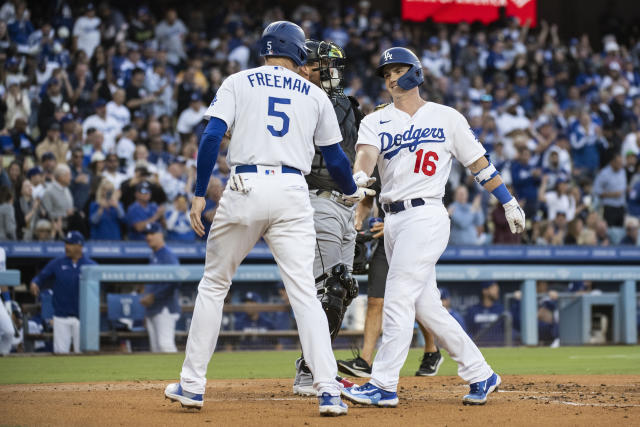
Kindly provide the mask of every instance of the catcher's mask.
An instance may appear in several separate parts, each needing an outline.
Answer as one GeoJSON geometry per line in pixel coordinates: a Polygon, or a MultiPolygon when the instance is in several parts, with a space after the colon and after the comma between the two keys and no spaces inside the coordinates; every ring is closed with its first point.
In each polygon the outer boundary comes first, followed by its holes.
{"type": "Polygon", "coordinates": [[[316,67],[311,70],[315,71],[319,71],[322,87],[327,94],[331,95],[343,92],[343,75],[346,62],[346,56],[344,50],[339,46],[332,42],[328,42],[312,40],[307,40],[305,44],[307,48],[308,56],[307,63],[317,63],[316,67]]]}

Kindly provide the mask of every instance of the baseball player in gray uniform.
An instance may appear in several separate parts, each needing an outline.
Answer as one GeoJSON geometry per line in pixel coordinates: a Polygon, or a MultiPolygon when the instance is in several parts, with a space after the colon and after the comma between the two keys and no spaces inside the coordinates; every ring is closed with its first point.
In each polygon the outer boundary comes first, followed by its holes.
{"type": "MultiPolygon", "coordinates": [[[[321,152],[317,147],[310,172],[306,177],[309,189],[311,205],[314,209],[314,222],[316,234],[315,256],[313,269],[318,295],[324,311],[327,316],[332,342],[338,334],[347,307],[358,294],[357,282],[351,275],[354,253],[356,232],[354,226],[354,204],[344,198],[337,183],[333,180],[327,169],[321,152]]],[[[337,117],[343,139],[340,144],[351,163],[355,158],[355,146],[360,121],[363,115],[355,98],[346,96],[343,91],[342,80],[346,57],[343,49],[334,43],[314,40],[307,40],[305,44],[308,52],[307,64],[301,68],[301,74],[326,92],[330,99],[337,117]]],[[[294,394],[309,396],[317,395],[313,387],[313,377],[302,356],[295,362],[296,374],[293,387],[294,394]]],[[[344,387],[351,387],[353,383],[341,377],[336,378],[344,387]]]]}

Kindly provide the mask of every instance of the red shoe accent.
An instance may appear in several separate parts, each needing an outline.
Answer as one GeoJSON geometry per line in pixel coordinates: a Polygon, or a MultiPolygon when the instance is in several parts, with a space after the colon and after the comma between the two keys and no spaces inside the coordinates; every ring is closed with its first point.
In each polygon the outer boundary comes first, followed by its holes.
{"type": "Polygon", "coordinates": [[[346,379],[339,376],[337,376],[336,379],[344,388],[347,388],[352,387],[358,385],[346,379]]]}

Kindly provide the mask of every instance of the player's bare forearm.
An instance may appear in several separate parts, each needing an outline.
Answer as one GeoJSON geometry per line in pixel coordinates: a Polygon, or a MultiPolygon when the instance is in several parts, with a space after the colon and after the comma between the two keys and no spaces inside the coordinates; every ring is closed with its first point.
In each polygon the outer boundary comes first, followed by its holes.
{"type": "Polygon", "coordinates": [[[371,176],[375,167],[378,157],[380,152],[378,148],[370,145],[359,145],[357,148],[356,159],[355,159],[353,171],[356,173],[361,171],[367,174],[367,176],[371,176]]]}
{"type": "MultiPolygon", "coordinates": [[[[483,156],[477,160],[468,167],[471,172],[475,175],[490,164],[486,157],[483,156]]],[[[501,185],[503,183],[502,179],[500,175],[497,175],[484,184],[483,187],[486,191],[491,192],[501,185]]]]}
{"type": "Polygon", "coordinates": [[[374,197],[370,196],[367,196],[360,202],[356,205],[354,224],[356,230],[362,230],[362,224],[364,220],[368,215],[373,205],[374,197]]]}

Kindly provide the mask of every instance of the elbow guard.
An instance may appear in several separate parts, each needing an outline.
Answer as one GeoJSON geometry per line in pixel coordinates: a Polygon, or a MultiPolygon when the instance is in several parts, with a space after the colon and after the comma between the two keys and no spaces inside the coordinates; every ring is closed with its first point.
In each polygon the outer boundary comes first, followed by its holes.
{"type": "Polygon", "coordinates": [[[474,174],[474,178],[477,183],[483,186],[492,179],[499,174],[494,165],[489,161],[489,164],[485,168],[481,170],[476,174],[474,174]]]}

